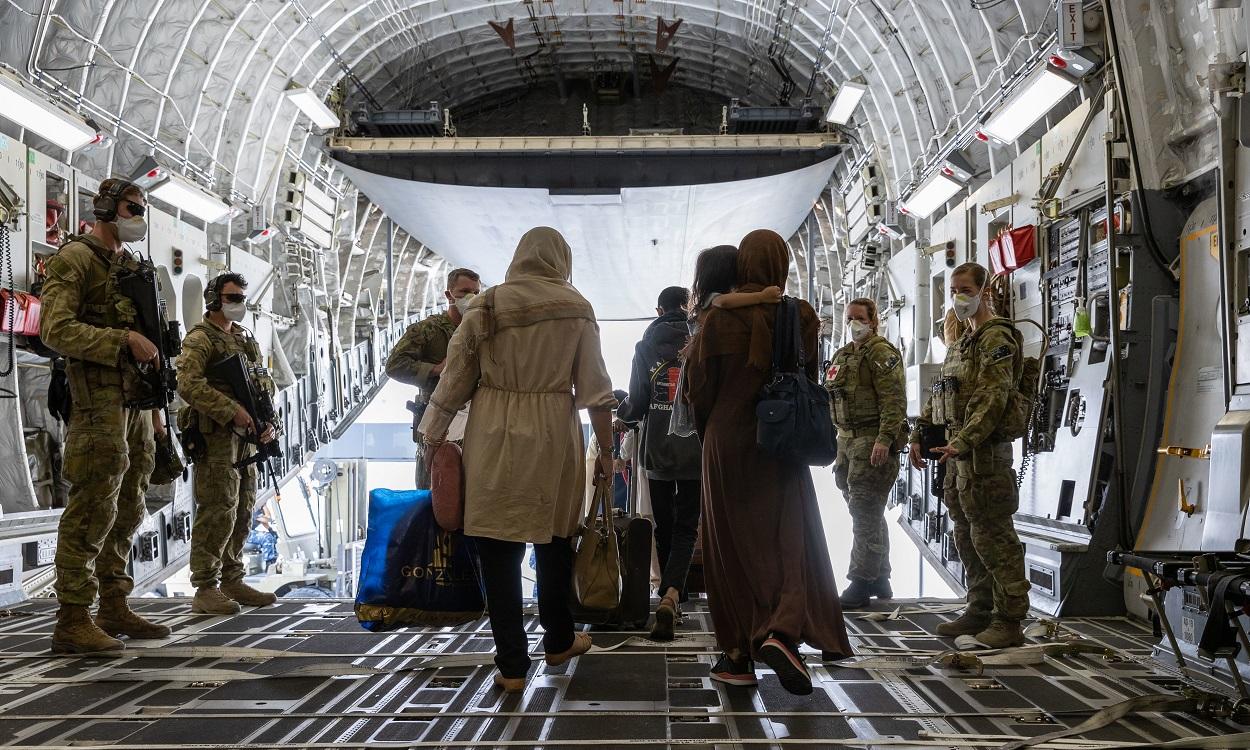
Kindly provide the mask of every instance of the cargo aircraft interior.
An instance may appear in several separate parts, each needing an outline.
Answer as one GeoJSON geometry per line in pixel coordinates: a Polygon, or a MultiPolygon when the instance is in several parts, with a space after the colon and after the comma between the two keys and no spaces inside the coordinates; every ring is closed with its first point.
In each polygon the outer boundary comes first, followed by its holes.
{"type": "Polygon", "coordinates": [[[1250,748],[1250,5],[1240,0],[0,0],[0,748],[831,748],[1250,748]]]}

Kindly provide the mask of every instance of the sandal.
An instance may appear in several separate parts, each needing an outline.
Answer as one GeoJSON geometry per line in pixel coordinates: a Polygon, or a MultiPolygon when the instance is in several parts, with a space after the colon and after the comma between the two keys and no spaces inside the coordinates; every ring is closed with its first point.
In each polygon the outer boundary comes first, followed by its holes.
{"type": "Polygon", "coordinates": [[[526,678],[511,678],[505,677],[502,673],[496,672],[493,679],[494,685],[509,694],[516,694],[524,692],[526,685],[526,678]]]}
{"type": "Polygon", "coordinates": [[[546,654],[545,659],[547,665],[552,667],[559,666],[589,651],[593,644],[591,636],[587,633],[583,632],[576,632],[574,635],[574,641],[571,647],[566,651],[556,654],[546,654]]]}
{"type": "Polygon", "coordinates": [[[655,612],[655,624],[649,636],[652,640],[661,641],[672,641],[675,637],[675,629],[678,616],[678,600],[666,594],[661,600],[655,612]]]}

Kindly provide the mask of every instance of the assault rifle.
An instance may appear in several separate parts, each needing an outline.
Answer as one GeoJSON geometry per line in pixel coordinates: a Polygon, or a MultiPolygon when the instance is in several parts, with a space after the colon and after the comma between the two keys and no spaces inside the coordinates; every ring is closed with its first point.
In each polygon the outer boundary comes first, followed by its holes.
{"type": "Polygon", "coordinates": [[[136,309],[135,330],[151,341],[158,350],[159,368],[147,363],[138,364],[140,380],[135,391],[127,394],[127,406],[139,409],[166,409],[172,403],[177,387],[173,360],[181,351],[181,338],[178,321],[168,321],[165,301],[159,296],[155,267],[148,262],[139,261],[138,269],[119,272],[116,278],[118,292],[129,299],[136,309]]]}
{"type": "Polygon", "coordinates": [[[228,385],[234,398],[244,409],[252,419],[258,432],[268,423],[275,430],[275,438],[265,443],[260,442],[258,433],[248,439],[258,447],[255,454],[234,464],[235,468],[243,468],[250,465],[263,463],[266,472],[273,483],[275,495],[280,501],[278,477],[271,460],[283,457],[281,446],[277,438],[280,427],[273,401],[269,393],[256,383],[255,376],[263,373],[264,368],[250,365],[242,354],[235,354],[206,367],[205,374],[210,378],[220,380],[228,385]]]}

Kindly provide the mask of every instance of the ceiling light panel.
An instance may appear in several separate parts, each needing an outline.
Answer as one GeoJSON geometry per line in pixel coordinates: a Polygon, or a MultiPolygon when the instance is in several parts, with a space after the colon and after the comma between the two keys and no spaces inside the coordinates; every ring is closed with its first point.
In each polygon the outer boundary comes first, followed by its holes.
{"type": "Polygon", "coordinates": [[[96,129],[90,126],[81,118],[48,101],[46,95],[25,86],[15,77],[0,70],[0,117],[9,120],[66,150],[73,151],[96,141],[98,135],[96,129]]]}
{"type": "Polygon", "coordinates": [[[324,129],[331,129],[339,127],[341,123],[339,117],[311,90],[305,87],[294,84],[286,90],[286,96],[318,127],[324,129]]]}
{"type": "Polygon", "coordinates": [[[834,124],[845,125],[849,122],[862,100],[867,91],[867,85],[847,81],[840,87],[825,116],[826,121],[834,124]]]}
{"type": "Polygon", "coordinates": [[[232,207],[223,200],[174,174],[169,174],[167,179],[153,186],[149,191],[150,196],[191,214],[208,223],[216,223],[231,215],[232,207]]]}
{"type": "Polygon", "coordinates": [[[1077,83],[1068,76],[1048,66],[1043,66],[1026,78],[1011,95],[989,118],[980,130],[980,134],[1004,143],[1011,143],[1015,141],[1077,87],[1077,83]]]}
{"type": "Polygon", "coordinates": [[[903,211],[917,218],[925,218],[944,205],[964,187],[959,183],[939,173],[935,173],[928,178],[910,195],[905,199],[900,207],[903,211]]]}

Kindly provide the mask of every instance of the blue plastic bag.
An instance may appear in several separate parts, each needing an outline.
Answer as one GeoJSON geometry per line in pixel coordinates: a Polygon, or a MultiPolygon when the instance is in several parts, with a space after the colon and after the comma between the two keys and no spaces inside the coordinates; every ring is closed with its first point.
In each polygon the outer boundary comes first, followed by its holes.
{"type": "Polygon", "coordinates": [[[370,492],[367,536],[359,574],[355,612],[362,627],[375,632],[410,626],[442,627],[459,625],[479,619],[484,615],[485,605],[476,551],[472,542],[461,533],[442,531],[434,520],[430,490],[398,491],[376,488],[370,492]]]}

